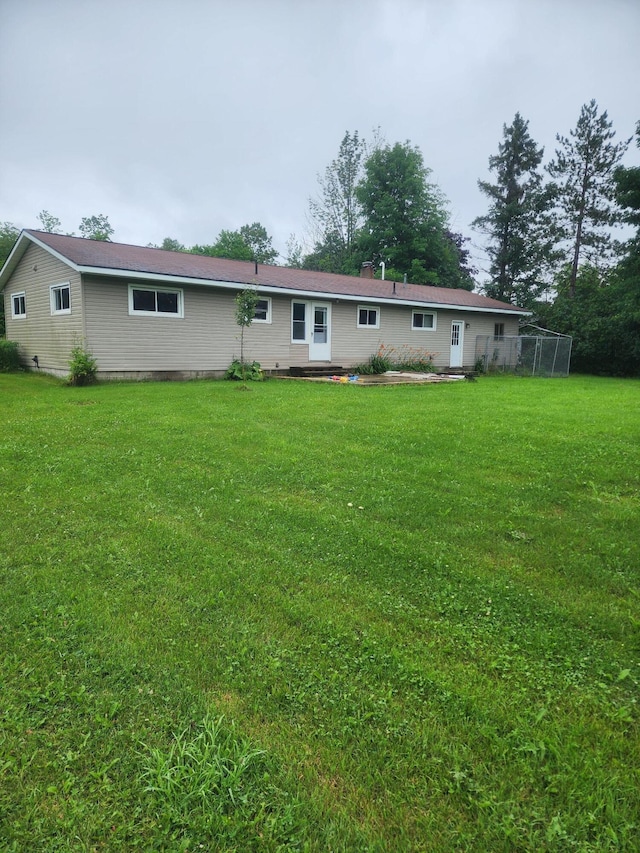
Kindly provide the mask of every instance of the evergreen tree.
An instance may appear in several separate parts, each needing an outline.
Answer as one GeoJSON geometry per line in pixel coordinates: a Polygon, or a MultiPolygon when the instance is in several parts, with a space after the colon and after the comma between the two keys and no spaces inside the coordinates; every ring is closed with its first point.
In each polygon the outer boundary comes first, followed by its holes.
{"type": "Polygon", "coordinates": [[[517,112],[511,126],[503,125],[503,140],[498,147],[498,154],[489,157],[489,170],[495,174],[495,182],[478,180],[479,189],[488,197],[490,204],[488,213],[475,219],[471,226],[488,237],[486,251],[490,260],[490,282],[485,288],[487,296],[529,307],[545,288],[545,272],[553,256],[553,237],[548,216],[551,203],[551,190],[543,185],[540,169],[544,150],[538,147],[528,132],[528,122],[517,112]]]}
{"type": "Polygon", "coordinates": [[[596,100],[591,100],[589,104],[583,105],[576,127],[568,138],[560,135],[556,137],[560,147],[556,151],[556,157],[547,167],[550,175],[557,183],[557,205],[556,216],[557,226],[567,250],[567,259],[570,266],[568,285],[569,297],[575,296],[579,265],[584,260],[599,268],[612,257],[611,227],[620,219],[615,206],[615,190],[614,173],[631,140],[613,144],[615,133],[605,111],[599,115],[596,100]]]}

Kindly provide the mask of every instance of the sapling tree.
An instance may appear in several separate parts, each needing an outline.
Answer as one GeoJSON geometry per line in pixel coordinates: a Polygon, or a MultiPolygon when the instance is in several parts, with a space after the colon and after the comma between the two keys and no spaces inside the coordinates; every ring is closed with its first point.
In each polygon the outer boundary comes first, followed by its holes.
{"type": "Polygon", "coordinates": [[[253,286],[239,291],[236,297],[236,321],[240,328],[240,358],[242,375],[242,379],[246,386],[246,367],[244,355],[244,334],[245,330],[253,321],[259,298],[257,291],[253,286]]]}

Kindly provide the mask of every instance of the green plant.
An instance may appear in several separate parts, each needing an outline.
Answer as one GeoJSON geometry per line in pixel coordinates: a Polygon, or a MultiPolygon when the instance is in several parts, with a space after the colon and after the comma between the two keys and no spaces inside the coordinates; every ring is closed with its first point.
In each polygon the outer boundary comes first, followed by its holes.
{"type": "Polygon", "coordinates": [[[430,352],[423,348],[404,346],[399,349],[381,344],[376,352],[367,362],[352,367],[353,372],[364,375],[375,375],[382,374],[388,371],[395,370],[410,372],[430,372],[434,371],[433,359],[435,354],[430,352]]]}
{"type": "Polygon", "coordinates": [[[260,364],[256,361],[249,363],[243,362],[236,358],[227,369],[224,375],[224,379],[239,381],[261,381],[264,377],[260,364]]]}
{"type": "Polygon", "coordinates": [[[72,348],[69,364],[70,371],[68,378],[69,384],[75,386],[83,386],[92,384],[96,382],[97,364],[96,360],[82,343],[78,343],[72,348]]]}
{"type": "Polygon", "coordinates": [[[15,370],[20,368],[18,348],[18,344],[12,341],[0,339],[0,371],[6,371],[15,370]]]}

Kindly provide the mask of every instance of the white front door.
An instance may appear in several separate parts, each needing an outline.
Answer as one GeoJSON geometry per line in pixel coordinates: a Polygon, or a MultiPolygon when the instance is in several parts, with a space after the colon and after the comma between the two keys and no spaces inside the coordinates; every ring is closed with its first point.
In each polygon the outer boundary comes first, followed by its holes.
{"type": "Polygon", "coordinates": [[[324,303],[312,303],[311,308],[311,338],[309,348],[309,361],[331,361],[331,308],[330,304],[324,303]]]}
{"type": "Polygon", "coordinates": [[[451,327],[450,365],[450,367],[463,367],[463,345],[464,323],[460,321],[453,321],[451,327]]]}

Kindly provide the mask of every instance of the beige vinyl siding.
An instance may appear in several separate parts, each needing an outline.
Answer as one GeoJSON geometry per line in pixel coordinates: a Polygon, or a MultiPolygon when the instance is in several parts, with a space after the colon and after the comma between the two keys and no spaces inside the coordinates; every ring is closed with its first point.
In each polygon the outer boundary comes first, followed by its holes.
{"type": "MultiPolygon", "coordinates": [[[[240,357],[240,330],[235,317],[235,291],[189,286],[173,288],[183,290],[184,317],[150,316],[130,316],[128,302],[129,280],[88,278],[85,282],[86,324],[88,341],[100,371],[224,371],[234,359],[240,357]]],[[[272,297],[272,323],[256,323],[245,330],[245,360],[259,360],[265,370],[275,369],[277,364],[288,362],[290,299],[272,297]]],[[[139,287],[152,288],[154,283],[147,282],[139,287]]]]}
{"type": "MultiPolygon", "coordinates": [[[[240,357],[240,331],[235,318],[235,291],[201,286],[176,286],[183,294],[184,317],[129,316],[129,280],[88,276],[84,282],[86,338],[101,373],[124,374],[163,372],[207,373],[225,371],[233,359],[240,357]]],[[[451,321],[460,320],[471,327],[463,331],[464,366],[473,366],[476,335],[493,335],[495,322],[505,322],[505,334],[517,334],[518,320],[507,315],[415,307],[419,310],[432,311],[436,316],[436,330],[411,330],[412,307],[380,304],[380,329],[357,328],[358,302],[312,300],[274,294],[271,298],[271,323],[255,323],[245,330],[245,360],[257,360],[265,370],[285,370],[292,366],[303,366],[309,363],[309,343],[292,343],[291,338],[291,301],[331,303],[331,362],[347,369],[365,361],[381,346],[425,350],[432,354],[436,367],[449,367],[451,321]]],[[[153,288],[152,281],[139,287],[153,288]]],[[[168,288],[164,281],[159,287],[168,288]]]]}
{"type": "Polygon", "coordinates": [[[4,301],[7,339],[18,342],[21,363],[33,368],[32,358],[37,355],[41,369],[61,375],[68,373],[68,364],[72,347],[84,337],[82,309],[82,291],[80,274],[38,246],[32,244],[28,247],[4,290],[4,301]],[[66,283],[70,284],[71,314],[51,315],[50,286],[66,283]],[[11,293],[25,292],[26,318],[13,319],[11,309],[11,293]]]}
{"type": "Polygon", "coordinates": [[[333,306],[332,360],[347,368],[365,361],[383,344],[388,347],[424,350],[432,354],[435,367],[448,367],[450,362],[451,323],[458,320],[470,326],[464,329],[463,346],[463,362],[465,366],[472,366],[475,358],[475,340],[478,335],[493,334],[495,322],[500,321],[505,323],[505,334],[518,334],[518,320],[507,315],[498,315],[460,310],[426,308],[416,305],[414,309],[435,314],[436,328],[415,330],[411,328],[413,307],[380,304],[380,320],[378,329],[357,328],[357,304],[341,302],[333,306]]]}

